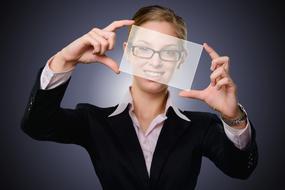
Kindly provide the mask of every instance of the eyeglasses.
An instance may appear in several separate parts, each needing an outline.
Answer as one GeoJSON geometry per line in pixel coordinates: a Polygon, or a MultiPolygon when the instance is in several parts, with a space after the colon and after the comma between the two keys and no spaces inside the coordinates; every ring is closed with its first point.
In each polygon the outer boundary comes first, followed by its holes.
{"type": "Polygon", "coordinates": [[[167,49],[163,49],[159,51],[154,50],[150,48],[143,46],[131,46],[132,52],[134,56],[141,58],[147,59],[151,59],[155,53],[158,53],[160,58],[162,61],[171,62],[175,62],[179,61],[181,57],[182,51],[176,50],[167,49]]]}

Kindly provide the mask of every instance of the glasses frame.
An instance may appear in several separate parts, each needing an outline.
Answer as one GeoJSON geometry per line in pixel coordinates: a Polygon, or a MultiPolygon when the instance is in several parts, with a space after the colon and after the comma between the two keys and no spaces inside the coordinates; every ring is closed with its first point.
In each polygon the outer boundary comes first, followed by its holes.
{"type": "Polygon", "coordinates": [[[182,56],[183,51],[175,50],[170,50],[173,51],[179,52],[179,56],[177,60],[173,60],[173,61],[171,60],[163,59],[161,55],[161,52],[166,51],[170,51],[168,50],[163,50],[165,49],[158,50],[158,51],[151,48],[139,45],[132,45],[131,43],[131,48],[130,46],[133,55],[140,58],[147,59],[151,59],[156,52],[159,56],[159,57],[162,61],[169,62],[176,62],[180,61],[180,60],[182,56]],[[152,52],[151,56],[147,57],[143,56],[138,56],[140,55],[135,54],[135,48],[136,48],[139,47],[145,48],[152,51],[152,52]]]}

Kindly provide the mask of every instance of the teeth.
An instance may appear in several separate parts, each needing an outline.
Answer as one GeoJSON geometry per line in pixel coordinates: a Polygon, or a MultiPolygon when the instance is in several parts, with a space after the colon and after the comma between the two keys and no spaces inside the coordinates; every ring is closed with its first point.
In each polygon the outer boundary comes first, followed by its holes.
{"type": "Polygon", "coordinates": [[[144,71],[147,75],[155,77],[163,75],[162,74],[162,72],[146,71],[147,70],[144,71]]]}

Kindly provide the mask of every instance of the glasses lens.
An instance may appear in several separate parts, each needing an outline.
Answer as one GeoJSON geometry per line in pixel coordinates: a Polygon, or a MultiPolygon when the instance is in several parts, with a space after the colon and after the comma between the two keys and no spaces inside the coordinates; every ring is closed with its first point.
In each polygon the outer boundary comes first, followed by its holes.
{"type": "Polygon", "coordinates": [[[164,50],[160,52],[161,59],[162,59],[166,61],[178,61],[180,58],[181,52],[176,50],[164,50]]]}
{"type": "Polygon", "coordinates": [[[148,58],[152,57],[153,51],[152,49],[146,47],[140,46],[133,46],[133,53],[134,55],[139,57],[148,58]]]}

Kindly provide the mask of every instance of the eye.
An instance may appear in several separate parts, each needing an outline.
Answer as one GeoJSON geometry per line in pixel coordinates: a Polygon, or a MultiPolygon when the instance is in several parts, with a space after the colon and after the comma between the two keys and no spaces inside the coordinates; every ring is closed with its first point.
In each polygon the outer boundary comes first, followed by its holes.
{"type": "Polygon", "coordinates": [[[164,50],[163,53],[165,56],[174,57],[178,56],[179,52],[176,50],[164,50]]]}
{"type": "Polygon", "coordinates": [[[133,51],[134,55],[146,57],[146,56],[148,57],[152,55],[153,51],[153,50],[147,47],[143,46],[134,46],[133,49],[134,47],[133,51]]]}
{"type": "Polygon", "coordinates": [[[149,48],[142,46],[136,46],[137,51],[144,52],[146,52],[150,50],[149,48]]]}

